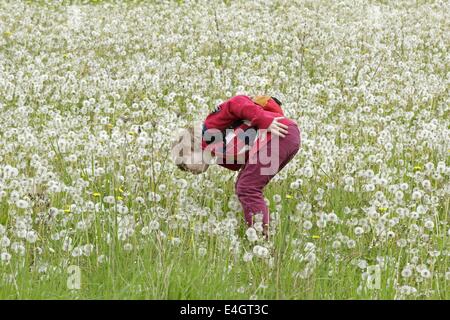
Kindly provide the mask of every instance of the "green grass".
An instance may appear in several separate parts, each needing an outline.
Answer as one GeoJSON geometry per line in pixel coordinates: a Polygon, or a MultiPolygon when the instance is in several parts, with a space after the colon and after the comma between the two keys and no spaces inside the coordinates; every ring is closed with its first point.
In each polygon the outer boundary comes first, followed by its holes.
{"type": "Polygon", "coordinates": [[[0,193],[0,254],[12,254],[9,263],[0,261],[0,299],[418,299],[450,299],[448,173],[425,172],[426,163],[450,165],[448,89],[444,86],[449,69],[446,59],[446,22],[440,3],[422,1],[404,2],[374,1],[359,4],[329,1],[266,5],[261,2],[227,1],[204,8],[205,3],[134,1],[63,1],[61,5],[46,1],[0,2],[0,20],[5,21],[0,37],[0,79],[10,86],[0,86],[0,193]],[[251,94],[280,94],[288,115],[299,122],[303,135],[303,146],[293,162],[264,190],[273,216],[271,241],[248,242],[242,210],[233,204],[235,174],[215,166],[199,177],[179,171],[168,157],[172,131],[206,115],[217,103],[242,90],[251,94]],[[364,266],[381,268],[379,289],[368,289],[364,266]],[[359,175],[368,170],[389,180],[387,186],[377,185],[372,192],[363,191],[372,180],[359,175]],[[270,257],[244,261],[243,256],[257,244],[268,248],[270,257]],[[385,19],[379,28],[372,28],[370,5],[378,5],[385,19]],[[70,289],[69,265],[80,268],[80,289],[70,289]],[[402,203],[397,203],[388,186],[408,183],[402,203]],[[420,204],[428,210],[417,218],[399,215],[398,208],[416,211],[420,204]],[[22,225],[38,234],[34,244],[19,234],[22,225]],[[75,247],[93,245],[91,255],[73,256],[75,247]],[[70,22],[69,4],[81,4],[73,14],[79,14],[82,23],[70,22]],[[319,227],[320,216],[335,213],[339,220],[319,227]],[[145,146],[138,145],[137,125],[151,141],[145,146]],[[107,195],[128,208],[127,214],[104,200],[107,195]],[[394,147],[389,152],[378,138],[386,132],[394,147]],[[354,191],[345,191],[345,176],[354,176],[354,191]],[[157,220],[161,227],[142,235],[143,227],[157,220]],[[400,295],[400,286],[415,287],[416,294],[400,295]],[[30,208],[18,209],[15,197],[28,200],[30,208]],[[123,227],[122,217],[129,219],[128,236],[120,238],[123,227]],[[6,165],[18,168],[18,176],[7,178],[6,165]],[[409,265],[415,268],[411,277],[404,277],[401,272],[409,265]],[[422,199],[412,199],[414,187],[424,191],[422,199]],[[40,91],[34,88],[42,75],[48,76],[40,91]],[[380,217],[371,217],[363,210],[372,206],[380,217]],[[58,181],[62,189],[52,193],[50,181],[58,181]],[[430,278],[420,276],[421,266],[432,272],[430,278]],[[423,190],[422,179],[430,180],[432,190],[423,190]],[[156,192],[162,199],[151,202],[148,192],[156,192]],[[297,190],[289,186],[299,178],[304,182],[297,190]],[[378,203],[375,194],[382,190],[386,200],[378,203]],[[355,235],[356,225],[365,227],[363,235],[355,235]],[[95,78],[105,73],[112,83],[95,78]],[[424,227],[428,220],[435,222],[432,230],[424,227]],[[65,248],[65,238],[71,238],[71,248],[65,248]],[[309,167],[314,171],[310,177],[303,171],[309,167]],[[67,150],[59,143],[61,139],[67,140],[67,150]],[[347,240],[355,240],[355,246],[347,247],[347,240]],[[323,189],[323,199],[318,199],[318,189],[323,189]],[[301,202],[310,206],[310,210],[300,208],[301,202]],[[380,231],[382,224],[390,236],[380,231]],[[408,240],[403,248],[397,243],[408,240]]]}

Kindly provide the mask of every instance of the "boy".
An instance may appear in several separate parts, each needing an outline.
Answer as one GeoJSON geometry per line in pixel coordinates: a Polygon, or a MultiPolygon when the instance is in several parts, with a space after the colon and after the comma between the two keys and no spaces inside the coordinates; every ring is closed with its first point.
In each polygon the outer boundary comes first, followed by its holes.
{"type": "Polygon", "coordinates": [[[210,113],[201,125],[201,129],[196,127],[189,128],[177,138],[174,144],[177,148],[172,150],[177,165],[180,169],[197,174],[206,171],[211,162],[210,155],[215,156],[217,164],[234,171],[240,170],[235,185],[236,193],[243,208],[246,222],[249,227],[253,225],[253,215],[258,214],[263,214],[263,233],[268,239],[269,212],[263,196],[263,189],[276,173],[283,169],[286,164],[293,158],[300,148],[300,131],[296,123],[292,120],[284,117],[280,101],[274,97],[266,96],[257,96],[253,98],[243,95],[238,95],[218,105],[214,111],[210,113]]]}

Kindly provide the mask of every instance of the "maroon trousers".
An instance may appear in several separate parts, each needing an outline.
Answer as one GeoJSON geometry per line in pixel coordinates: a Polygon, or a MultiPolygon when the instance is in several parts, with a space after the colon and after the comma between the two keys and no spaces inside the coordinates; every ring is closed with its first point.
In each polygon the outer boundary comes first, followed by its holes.
{"type": "Polygon", "coordinates": [[[288,134],[283,138],[273,136],[269,142],[257,152],[252,160],[248,159],[240,171],[237,178],[235,186],[236,193],[243,208],[246,222],[249,226],[253,225],[253,216],[256,214],[263,214],[263,224],[268,224],[270,219],[268,208],[264,200],[263,189],[274,176],[285,167],[288,162],[293,158],[301,146],[300,131],[296,123],[288,124],[288,134]]]}

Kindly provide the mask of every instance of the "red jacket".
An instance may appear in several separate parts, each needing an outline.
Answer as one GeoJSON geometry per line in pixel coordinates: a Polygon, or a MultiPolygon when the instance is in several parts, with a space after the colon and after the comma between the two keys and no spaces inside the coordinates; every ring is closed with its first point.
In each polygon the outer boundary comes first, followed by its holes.
{"type": "MultiPolygon", "coordinates": [[[[254,102],[249,96],[241,95],[233,97],[217,106],[215,110],[208,115],[203,124],[202,149],[204,150],[209,149],[213,155],[221,158],[222,162],[219,161],[219,165],[232,170],[239,170],[246,159],[262,148],[271,138],[271,133],[263,134],[257,129],[268,129],[274,118],[284,116],[282,109],[272,98],[264,108],[254,102]],[[221,134],[222,139],[219,141],[213,137],[214,133],[221,134]]],[[[284,117],[279,122],[290,125],[293,121],[284,117]]]]}

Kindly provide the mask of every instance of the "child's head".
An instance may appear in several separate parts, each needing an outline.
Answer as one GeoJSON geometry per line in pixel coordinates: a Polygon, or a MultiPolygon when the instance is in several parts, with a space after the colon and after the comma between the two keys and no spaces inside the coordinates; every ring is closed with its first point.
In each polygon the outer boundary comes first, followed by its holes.
{"type": "Polygon", "coordinates": [[[194,174],[199,174],[207,170],[209,166],[203,159],[203,153],[201,147],[201,134],[198,130],[194,130],[194,126],[190,126],[180,130],[175,136],[175,138],[172,144],[172,149],[171,151],[173,160],[179,169],[190,172],[194,174]]]}

